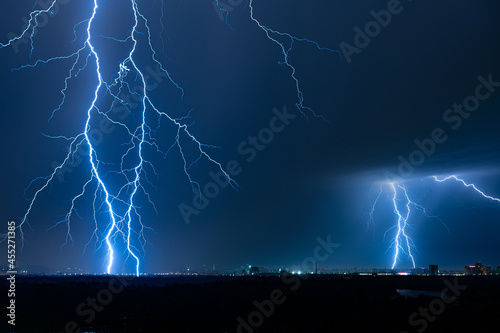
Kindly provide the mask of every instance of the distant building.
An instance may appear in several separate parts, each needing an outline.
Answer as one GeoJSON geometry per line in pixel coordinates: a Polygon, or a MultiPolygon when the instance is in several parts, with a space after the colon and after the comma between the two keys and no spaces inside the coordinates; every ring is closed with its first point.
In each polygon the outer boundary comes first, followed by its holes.
{"type": "Polygon", "coordinates": [[[242,274],[243,276],[254,275],[258,275],[260,274],[260,270],[259,267],[249,265],[247,268],[243,268],[242,270],[242,274]]]}
{"type": "Polygon", "coordinates": [[[250,266],[249,271],[249,275],[259,275],[260,269],[259,271],[259,267],[254,266],[250,266]]]}
{"type": "Polygon", "coordinates": [[[415,268],[411,270],[411,274],[414,275],[427,275],[429,274],[429,270],[426,268],[421,267],[419,268],[415,268]]]}
{"type": "Polygon", "coordinates": [[[479,262],[474,265],[484,274],[485,272],[483,265],[482,266],[481,262],[479,262]]]}
{"type": "Polygon", "coordinates": [[[438,265],[429,265],[429,275],[432,276],[437,276],[439,274],[438,265]]]}
{"type": "Polygon", "coordinates": [[[484,269],[482,264],[479,262],[474,265],[466,266],[464,267],[464,271],[465,275],[485,275],[486,273],[485,269],[484,269]]]}

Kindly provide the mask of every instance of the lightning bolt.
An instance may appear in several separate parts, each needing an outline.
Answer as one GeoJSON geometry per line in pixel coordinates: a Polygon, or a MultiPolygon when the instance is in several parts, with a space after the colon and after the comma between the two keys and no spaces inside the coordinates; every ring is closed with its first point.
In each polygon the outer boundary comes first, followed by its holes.
{"type": "Polygon", "coordinates": [[[35,33],[38,26],[38,18],[41,14],[48,13],[52,13],[54,7],[57,1],[58,0],[54,0],[48,8],[40,10],[35,10],[30,13],[30,18],[27,27],[22,32],[20,36],[15,37],[11,39],[6,43],[0,43],[0,49],[10,46],[13,43],[19,40],[24,39],[29,33],[30,45],[31,45],[30,58],[34,50],[34,45],[33,38],[35,33]]]}
{"type": "MultiPolygon", "coordinates": [[[[172,85],[180,91],[182,100],[185,92],[173,79],[156,58],[156,53],[151,42],[151,33],[147,19],[141,14],[137,1],[131,0],[129,4],[134,23],[125,39],[92,34],[100,7],[98,1],[94,0],[90,17],[72,27],[75,38],[72,43],[78,42],[77,28],[85,24],[86,37],[81,46],[73,53],[39,60],[12,70],[15,71],[39,66],[60,60],[73,60],[72,65],[64,82],[64,87],[60,92],[63,99],[51,115],[49,122],[64,105],[69,82],[92,63],[95,67],[95,75],[97,82],[93,94],[93,98],[86,112],[86,121],[81,133],[71,137],[44,135],[49,138],[69,140],[67,154],[62,163],[55,167],[50,175],[32,180],[25,192],[38,182],[43,181],[30,200],[29,206],[18,226],[22,243],[24,245],[23,225],[30,226],[29,217],[39,196],[50,187],[56,176],[62,173],[62,169],[73,162],[77,153],[86,146],[88,150],[87,158],[90,168],[89,178],[85,181],[81,191],[70,200],[70,207],[64,218],[53,225],[49,230],[65,224],[67,231],[66,239],[61,247],[74,242],[71,233],[71,222],[74,215],[80,217],[76,208],[77,201],[83,198],[93,183],[93,205],[95,230],[87,246],[94,237],[99,245],[96,250],[105,244],[107,251],[107,273],[112,274],[115,260],[117,239],[122,238],[126,245],[127,260],[130,256],[135,263],[135,274],[139,276],[141,262],[139,258],[139,251],[132,238],[135,232],[143,250],[147,242],[144,236],[145,229],[151,229],[143,224],[136,203],[139,192],[143,193],[151,205],[156,209],[143,183],[144,181],[152,185],[147,179],[145,168],[149,167],[158,176],[153,165],[145,156],[146,146],[165,157],[172,149],[177,148],[183,161],[185,173],[194,191],[201,191],[200,184],[190,175],[190,170],[198,161],[205,159],[214,164],[223,174],[231,186],[237,190],[238,185],[226,172],[219,163],[209,155],[207,148],[215,148],[215,146],[203,144],[190,132],[190,125],[183,122],[189,118],[191,111],[186,117],[174,118],[153,103],[147,88],[146,78],[141,67],[137,64],[136,55],[142,37],[151,55],[151,59],[169,79],[172,85]],[[130,139],[122,144],[128,147],[118,163],[105,162],[91,137],[92,123],[97,119],[103,119],[125,131],[130,139]],[[115,42],[131,44],[128,56],[120,62],[118,71],[109,83],[104,79],[101,62],[102,54],[96,48],[93,41],[97,38],[104,38],[115,42]],[[139,125],[134,126],[113,118],[110,111],[117,105],[124,105],[131,113],[133,105],[119,96],[124,90],[140,99],[139,125]],[[157,118],[157,127],[162,119],[166,119],[176,127],[174,141],[166,150],[162,150],[154,137],[155,129],[150,123],[153,116],[157,118]],[[104,232],[100,231],[97,214],[102,208],[110,219],[105,225],[104,232]],[[186,155],[186,145],[184,141],[193,143],[198,156],[192,162],[186,155]],[[111,188],[111,175],[121,175],[122,186],[114,192],[111,188]],[[127,80],[130,73],[134,73],[134,80],[140,83],[140,91],[132,91],[127,80]],[[136,161],[133,166],[128,166],[126,160],[134,156],[136,161]],[[111,100],[105,108],[102,101],[107,96],[111,96],[111,100]],[[118,170],[105,170],[114,165],[119,165],[118,170]]],[[[0,44],[1,49],[30,34],[31,41],[37,26],[37,18],[40,14],[51,12],[56,2],[55,0],[49,8],[31,12],[28,26],[19,37],[13,38],[4,44],[0,44]]],[[[32,41],[30,55],[36,50],[32,41]]]]}
{"type": "Polygon", "coordinates": [[[482,191],[480,190],[473,184],[466,183],[463,179],[461,179],[454,175],[453,175],[442,178],[438,178],[437,176],[432,176],[434,180],[441,183],[450,180],[454,180],[459,182],[463,184],[466,188],[471,188],[484,197],[490,200],[500,202],[500,199],[495,197],[490,196],[486,194],[482,191]]]}
{"type": "Polygon", "coordinates": [[[397,225],[395,226],[397,229],[396,235],[392,244],[394,246],[395,252],[393,258],[392,270],[394,269],[399,258],[400,250],[408,255],[412,262],[414,268],[416,267],[414,258],[411,249],[414,245],[413,241],[407,234],[407,228],[409,227],[408,220],[410,216],[411,208],[414,203],[409,198],[405,187],[398,184],[390,183],[389,186],[391,187],[393,194],[392,200],[394,207],[394,212],[397,218],[397,225]],[[398,189],[403,195],[402,199],[404,203],[403,207],[405,208],[406,214],[398,207],[398,197],[398,189]]]}
{"type": "MultiPolygon", "coordinates": [[[[449,229],[440,217],[429,214],[425,208],[411,199],[407,188],[402,184],[395,182],[391,182],[385,185],[390,189],[392,206],[396,219],[396,224],[387,230],[384,234],[384,239],[391,231],[396,230],[389,249],[394,249],[394,253],[392,259],[392,268],[394,269],[400,260],[402,255],[406,255],[411,261],[415,269],[415,260],[412,249],[415,249],[415,243],[409,235],[412,225],[410,219],[414,211],[418,211],[423,216],[428,218],[437,219],[445,227],[449,234],[451,234],[449,229]]],[[[434,181],[441,183],[448,181],[456,181],[464,186],[473,190],[485,198],[493,201],[500,202],[500,198],[494,197],[487,194],[480,190],[475,184],[469,183],[455,175],[451,175],[445,177],[431,176],[434,181]]],[[[374,224],[374,215],[376,211],[376,207],[384,190],[384,186],[380,186],[380,190],[372,205],[368,215],[368,226],[374,224]]]]}
{"type": "Polygon", "coordinates": [[[374,216],[377,205],[386,186],[390,190],[391,206],[395,216],[396,223],[390,228],[384,232],[384,239],[391,231],[396,230],[389,247],[388,250],[393,249],[394,253],[392,257],[392,270],[396,267],[404,254],[411,262],[414,269],[416,264],[412,249],[416,248],[414,241],[409,235],[412,228],[410,221],[415,212],[420,213],[420,216],[424,216],[431,219],[435,219],[442,223],[449,233],[449,230],[440,217],[429,214],[425,208],[410,198],[407,188],[402,184],[395,182],[391,182],[380,186],[378,194],[372,205],[371,209],[369,213],[368,226],[374,224],[374,216]]]}
{"type": "Polygon", "coordinates": [[[367,225],[367,229],[369,229],[371,225],[373,225],[375,221],[374,216],[376,210],[376,206],[383,192],[383,190],[382,186],[380,186],[378,194],[372,205],[372,207],[369,213],[368,214],[369,216],[367,225]]]}
{"type": "MultiPolygon", "coordinates": [[[[32,179],[24,193],[32,193],[28,206],[18,226],[22,249],[24,245],[24,227],[31,229],[30,220],[38,200],[43,193],[51,191],[55,178],[63,178],[64,169],[70,166],[82,156],[88,168],[88,176],[84,177],[77,193],[72,195],[68,201],[68,210],[62,219],[54,223],[47,231],[62,227],[66,229],[66,238],[61,248],[75,243],[71,232],[74,218],[84,219],[76,208],[88,198],[92,198],[92,217],[95,228],[83,251],[95,240],[95,251],[104,247],[106,254],[106,273],[111,274],[115,271],[119,242],[125,244],[125,259],[133,262],[135,275],[140,275],[141,257],[148,243],[145,236],[146,230],[155,231],[142,222],[140,198],[144,198],[157,213],[147,187],[154,187],[147,174],[159,175],[150,159],[150,155],[158,155],[165,158],[175,150],[182,159],[183,171],[194,193],[201,193],[201,186],[190,172],[200,161],[205,160],[221,172],[232,187],[237,190],[238,185],[223,168],[221,164],[210,156],[209,149],[220,148],[200,142],[192,132],[190,120],[192,109],[184,117],[174,117],[155,102],[148,87],[143,60],[138,61],[138,54],[149,53],[150,62],[159,68],[179,94],[182,102],[184,95],[184,90],[158,60],[151,39],[151,31],[148,20],[141,12],[137,0],[122,1],[121,6],[129,6],[128,13],[131,22],[123,36],[108,36],[96,33],[100,11],[108,2],[93,0],[89,2],[89,13],[87,17],[74,25],[71,32],[74,37],[71,43],[75,51],[69,53],[32,61],[11,71],[17,71],[36,68],[40,66],[58,62],[70,62],[60,93],[61,99],[48,117],[49,122],[65,109],[67,95],[73,80],[84,71],[92,73],[96,81],[92,85],[92,97],[87,106],[80,110],[85,116],[85,121],[80,131],[71,136],[43,134],[47,138],[67,141],[66,153],[62,162],[55,165],[49,175],[32,179]],[[109,124],[126,137],[117,148],[119,157],[112,158],[93,140],[92,133],[98,121],[109,124]],[[118,43],[128,49],[127,54],[115,62],[116,70],[108,71],[106,54],[96,44],[97,39],[110,43],[118,43]],[[167,121],[173,129],[173,141],[165,146],[155,137],[161,123],[167,121]],[[118,107],[127,110],[123,118],[115,114],[118,107]],[[139,85],[140,89],[132,89],[132,83],[139,85]],[[130,100],[131,95],[137,103],[130,100]]],[[[296,42],[311,44],[319,50],[342,54],[338,51],[320,46],[317,42],[306,38],[298,38],[263,25],[255,18],[253,2],[248,0],[250,18],[282,52],[283,59],[278,63],[288,70],[295,83],[298,99],[296,106],[305,117],[307,112],[319,118],[314,110],[306,106],[296,68],[291,64],[290,54],[296,42]]],[[[20,35],[0,44],[0,49],[13,45],[16,41],[27,38],[30,42],[29,60],[36,54],[35,39],[41,14],[53,15],[57,0],[53,0],[49,7],[39,10],[32,10],[27,26],[20,35]]],[[[228,20],[229,11],[220,6],[217,0],[217,7],[226,13],[226,24],[234,31],[228,20]]],[[[161,21],[160,38],[163,44],[164,27],[161,21]]],[[[163,20],[163,0],[161,6],[163,20]]]]}
{"type": "MultiPolygon", "coordinates": [[[[311,108],[305,105],[305,101],[300,82],[297,76],[297,71],[290,61],[290,54],[294,47],[295,43],[307,43],[312,45],[317,49],[321,51],[325,51],[338,54],[341,58],[342,56],[340,51],[320,46],[318,42],[305,38],[299,38],[285,32],[281,32],[270,28],[262,24],[255,16],[254,11],[253,0],[247,0],[245,6],[249,8],[251,20],[265,33],[267,38],[274,43],[280,48],[283,58],[278,64],[286,68],[290,71],[290,75],[295,84],[298,99],[295,105],[304,117],[308,118],[307,113],[311,114],[315,117],[321,118],[326,121],[323,116],[319,115],[311,108]],[[280,41],[279,39],[283,39],[285,41],[280,41]]],[[[218,0],[216,2],[219,9],[225,13],[225,21],[232,31],[234,29],[228,22],[229,11],[221,6],[218,0]]]]}

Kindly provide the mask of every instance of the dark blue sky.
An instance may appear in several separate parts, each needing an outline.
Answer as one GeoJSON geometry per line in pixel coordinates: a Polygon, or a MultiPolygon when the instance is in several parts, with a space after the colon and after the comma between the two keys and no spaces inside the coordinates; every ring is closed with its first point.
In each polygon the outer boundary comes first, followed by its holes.
{"type": "MultiPolygon", "coordinates": [[[[427,141],[438,128],[446,138],[410,175],[402,175],[411,198],[442,219],[449,231],[438,220],[412,215],[414,252],[418,267],[434,263],[446,267],[459,267],[479,261],[497,267],[500,248],[498,241],[500,206],[454,183],[435,183],[428,176],[458,174],[493,196],[500,196],[499,149],[500,87],[481,88],[481,93],[491,93],[467,119],[452,118],[447,110],[475,93],[481,77],[500,83],[500,4],[495,0],[429,3],[421,1],[402,1],[397,14],[367,45],[349,56],[318,50],[311,44],[296,43],[290,54],[307,105],[326,118],[303,117],[295,106],[297,95],[290,71],[277,63],[283,59],[279,49],[251,19],[243,1],[231,11],[228,20],[234,30],[225,25],[211,1],[166,1],[163,7],[163,43],[160,34],[161,2],[139,1],[140,10],[148,18],[158,59],[185,91],[185,99],[163,76],[150,94],[159,106],[178,118],[193,109],[191,130],[201,142],[222,147],[210,150],[212,157],[225,166],[234,159],[242,170],[235,178],[240,189],[225,188],[186,222],[178,205],[193,205],[193,194],[178,151],[174,149],[166,158],[152,153],[147,156],[161,176],[148,178],[157,188],[147,187],[158,210],[158,215],[142,198],[140,203],[142,220],[156,232],[145,231],[149,242],[141,256],[143,272],[170,271],[216,263],[219,268],[243,265],[297,265],[314,252],[318,236],[342,244],[322,265],[332,267],[382,267],[391,265],[390,232],[384,237],[384,232],[396,223],[388,192],[383,193],[377,206],[374,223],[367,228],[368,214],[386,172],[397,175],[401,157],[407,161],[417,148],[414,140],[427,141]],[[284,107],[291,116],[288,123],[254,155],[250,149],[249,137],[258,135],[284,107]]],[[[82,131],[97,79],[92,64],[69,84],[66,103],[49,124],[48,119],[61,100],[60,93],[72,62],[65,60],[30,69],[11,72],[13,68],[41,59],[73,53],[82,40],[83,25],[75,28],[81,39],[72,45],[74,25],[88,17],[92,8],[85,1],[64,1],[37,34],[31,60],[29,42],[0,50],[3,106],[1,129],[4,157],[2,165],[3,187],[0,209],[1,221],[21,219],[34,192],[22,193],[32,179],[50,174],[53,162],[61,162],[66,154],[64,141],[48,139],[41,134],[72,136],[82,131]]],[[[82,253],[93,232],[92,191],[77,204],[81,217],[71,221],[75,245],[63,247],[66,231],[63,226],[44,231],[67,214],[71,197],[81,191],[82,180],[89,175],[88,161],[83,160],[38,199],[29,220],[33,230],[25,229],[26,244],[19,258],[21,264],[58,268],[76,266],[91,271],[104,271],[106,248],[95,251],[93,243],[82,253]]],[[[390,1],[360,1],[353,3],[334,1],[254,1],[254,16],[270,28],[315,40],[324,47],[339,49],[342,42],[355,46],[355,26],[363,29],[373,18],[370,12],[386,9],[390,1]]],[[[129,8],[120,9],[120,1],[108,0],[102,7],[95,33],[122,38],[131,27],[129,8]]],[[[3,6],[0,42],[6,43],[9,32],[20,33],[24,17],[28,17],[33,4],[12,2],[3,6]]],[[[103,57],[103,70],[110,76],[127,49],[97,37],[96,44],[103,57]]],[[[117,152],[112,147],[121,141],[119,130],[105,135],[99,152],[113,161],[117,152]]],[[[217,171],[213,164],[202,162],[193,167],[193,175],[203,187],[212,181],[209,173],[217,171]]],[[[172,144],[176,131],[166,123],[156,135],[166,148],[172,144]]],[[[137,57],[140,66],[154,68],[148,53],[139,49],[137,57]]],[[[102,211],[97,220],[106,221],[102,211]]]]}

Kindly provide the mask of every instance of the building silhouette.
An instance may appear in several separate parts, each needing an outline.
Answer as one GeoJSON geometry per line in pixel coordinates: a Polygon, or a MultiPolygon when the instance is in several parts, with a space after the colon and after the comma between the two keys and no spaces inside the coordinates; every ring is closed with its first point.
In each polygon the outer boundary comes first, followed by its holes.
{"type": "Polygon", "coordinates": [[[429,275],[432,276],[437,276],[439,273],[438,265],[429,265],[429,275]]]}
{"type": "Polygon", "coordinates": [[[486,271],[480,261],[474,265],[466,266],[464,267],[464,271],[465,275],[486,275],[486,271]]]}
{"type": "Polygon", "coordinates": [[[259,267],[253,266],[251,266],[249,270],[249,275],[259,275],[260,269],[259,271],[259,267]]]}

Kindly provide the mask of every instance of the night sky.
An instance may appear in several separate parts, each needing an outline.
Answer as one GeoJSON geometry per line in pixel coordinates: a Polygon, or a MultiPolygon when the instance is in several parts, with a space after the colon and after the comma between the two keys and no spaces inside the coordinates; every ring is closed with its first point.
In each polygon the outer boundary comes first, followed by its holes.
{"type": "MultiPolygon", "coordinates": [[[[175,147],[166,157],[147,151],[147,156],[160,175],[149,174],[148,190],[159,214],[142,197],[138,203],[144,224],[154,229],[144,231],[149,243],[141,254],[141,272],[160,272],[202,267],[236,268],[246,264],[276,266],[298,265],[313,253],[319,236],[341,245],[321,266],[336,267],[390,267],[392,261],[391,232],[383,233],[396,223],[389,190],[382,193],[375,210],[374,223],[367,225],[371,207],[388,173],[400,177],[412,199],[444,222],[415,213],[411,219],[417,266],[437,265],[455,269],[478,261],[494,266],[500,265],[499,221],[500,203],[486,199],[456,182],[436,183],[429,176],[457,174],[490,195],[500,197],[500,121],[500,83],[484,87],[484,80],[500,82],[500,3],[493,0],[471,1],[402,1],[390,23],[354,53],[344,54],[322,51],[308,43],[295,43],[289,60],[295,67],[306,105],[325,118],[302,115],[295,105],[297,94],[291,71],[278,63],[283,60],[280,48],[252,21],[245,1],[235,1],[226,25],[211,1],[165,1],[162,14],[160,1],[138,1],[140,9],[148,20],[157,57],[185,92],[184,99],[164,76],[150,94],[160,106],[175,117],[183,117],[191,108],[190,129],[201,142],[221,148],[209,148],[210,155],[227,169],[228,163],[237,170],[238,191],[228,185],[186,220],[178,207],[193,206],[193,191],[184,171],[179,151],[175,147]],[[410,173],[400,162],[419,155],[415,141],[428,142],[438,128],[440,142],[410,173]],[[478,86],[485,97],[467,119],[446,111],[475,93],[478,86]],[[280,128],[259,150],[250,146],[251,139],[273,124],[280,128]],[[285,111],[289,115],[285,125],[272,119],[285,111]]],[[[0,49],[2,109],[1,129],[3,158],[0,220],[20,222],[38,185],[23,194],[32,179],[52,173],[54,163],[64,160],[67,142],[42,136],[73,136],[81,132],[97,81],[93,64],[70,82],[65,103],[51,121],[47,121],[62,99],[61,91],[72,62],[64,60],[17,71],[11,69],[43,59],[70,54],[82,43],[83,25],[74,29],[80,37],[72,46],[74,25],[89,17],[92,7],[89,1],[65,0],[33,38],[35,49],[30,60],[30,42],[0,49]]],[[[40,195],[30,215],[23,251],[18,253],[19,265],[55,268],[77,267],[90,272],[104,272],[106,264],[106,247],[96,249],[94,239],[83,252],[93,233],[92,190],[77,203],[78,214],[71,222],[74,243],[63,247],[67,231],[64,225],[45,231],[67,214],[72,196],[81,192],[82,184],[90,175],[89,162],[84,160],[40,195]]],[[[341,50],[342,42],[355,46],[355,27],[362,29],[374,19],[370,12],[385,9],[394,1],[253,1],[254,15],[265,26],[300,37],[306,37],[327,48],[341,50]]],[[[130,7],[122,1],[108,0],[103,4],[94,34],[120,37],[130,30],[130,7]]],[[[1,14],[1,44],[22,31],[23,17],[29,17],[32,2],[7,1],[1,14]]],[[[108,78],[124,54],[123,49],[103,38],[96,40],[108,78]]],[[[218,173],[213,164],[203,161],[192,167],[192,174],[202,187],[213,181],[209,173],[218,173]]],[[[118,131],[105,134],[99,152],[111,161],[117,156],[112,147],[121,135],[118,131]]],[[[168,148],[175,138],[175,130],[166,123],[157,138],[168,148]]],[[[140,51],[136,55],[141,66],[154,68],[149,53],[140,51]]],[[[131,271],[131,262],[116,261],[115,272],[131,271]]],[[[107,217],[103,210],[97,215],[103,233],[107,217]]],[[[410,267],[405,255],[397,267],[410,267]]]]}

